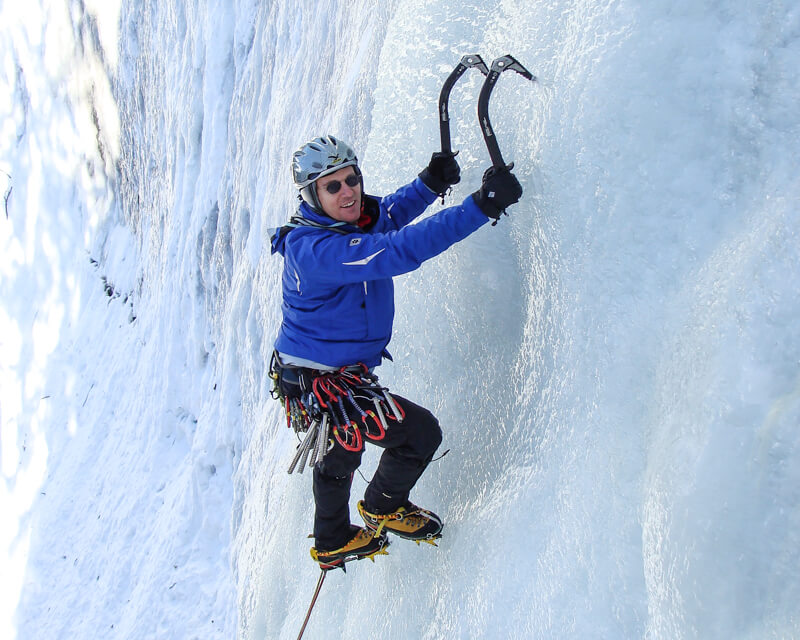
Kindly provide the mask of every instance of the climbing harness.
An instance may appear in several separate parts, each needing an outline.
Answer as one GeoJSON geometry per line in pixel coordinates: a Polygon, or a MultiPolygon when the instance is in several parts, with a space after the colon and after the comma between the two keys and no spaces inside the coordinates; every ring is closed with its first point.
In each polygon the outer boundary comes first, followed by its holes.
{"type": "Polygon", "coordinates": [[[300,441],[287,473],[302,472],[306,466],[312,467],[337,443],[346,450],[355,452],[363,450],[364,439],[379,441],[385,437],[391,421],[402,422],[406,414],[386,388],[379,384],[378,377],[362,363],[332,371],[323,371],[290,365],[282,362],[276,351],[270,363],[270,377],[273,381],[272,397],[282,402],[285,414],[287,427],[293,429],[300,441]]]}

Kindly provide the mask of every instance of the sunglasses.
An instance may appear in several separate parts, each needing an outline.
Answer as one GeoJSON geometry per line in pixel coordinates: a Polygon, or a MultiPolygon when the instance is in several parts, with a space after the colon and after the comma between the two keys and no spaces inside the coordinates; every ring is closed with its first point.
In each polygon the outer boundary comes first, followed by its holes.
{"type": "MultiPolygon", "coordinates": [[[[341,181],[337,180],[332,180],[326,184],[324,188],[331,195],[338,193],[342,185],[341,181]]],[[[358,175],[354,174],[350,174],[344,179],[344,183],[349,187],[353,188],[360,184],[360,179],[358,175]]]]}

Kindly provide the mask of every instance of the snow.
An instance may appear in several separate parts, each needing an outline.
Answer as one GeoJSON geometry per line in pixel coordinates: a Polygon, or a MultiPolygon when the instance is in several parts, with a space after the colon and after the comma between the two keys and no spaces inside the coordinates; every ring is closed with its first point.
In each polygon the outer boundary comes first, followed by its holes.
{"type": "MultiPolygon", "coordinates": [[[[534,85],[511,72],[502,74],[489,110],[505,159],[513,161],[526,193],[511,214],[396,282],[398,316],[382,381],[437,413],[450,453],[429,468],[412,497],[446,519],[440,549],[395,542],[388,556],[329,575],[306,632],[308,638],[410,637],[419,638],[800,638],[800,330],[797,149],[800,138],[800,12],[792,3],[638,2],[375,2],[51,2],[2,3],[4,103],[0,104],[0,166],[7,206],[0,213],[0,575],[0,638],[295,638],[319,573],[308,555],[312,510],[310,475],[285,474],[295,444],[270,393],[267,364],[278,325],[280,258],[269,255],[268,231],[288,218],[296,201],[287,164],[293,150],[312,136],[331,132],[350,141],[359,153],[368,191],[383,194],[415,177],[438,144],[436,104],[441,83],[463,54],[514,55],[540,79],[534,85]]],[[[474,111],[482,76],[469,69],[450,96],[451,135],[463,172],[450,203],[475,190],[489,161],[474,111]]],[[[361,469],[368,479],[378,458],[369,450],[361,469]]],[[[366,484],[356,476],[354,502],[366,484]]]]}

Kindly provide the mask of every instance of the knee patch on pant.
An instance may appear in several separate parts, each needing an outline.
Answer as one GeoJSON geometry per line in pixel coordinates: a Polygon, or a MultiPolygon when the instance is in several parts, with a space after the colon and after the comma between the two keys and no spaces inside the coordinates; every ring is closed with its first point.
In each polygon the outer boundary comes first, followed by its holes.
{"type": "Polygon", "coordinates": [[[426,461],[430,459],[438,448],[442,441],[443,437],[442,431],[438,421],[435,416],[427,410],[423,410],[425,413],[417,417],[418,422],[412,437],[409,438],[409,444],[411,448],[418,457],[426,461]]]}

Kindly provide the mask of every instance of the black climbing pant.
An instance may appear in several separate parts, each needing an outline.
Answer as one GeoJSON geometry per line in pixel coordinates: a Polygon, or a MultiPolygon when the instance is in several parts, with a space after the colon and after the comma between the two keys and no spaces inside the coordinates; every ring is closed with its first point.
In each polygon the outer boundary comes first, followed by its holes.
{"type": "MultiPolygon", "coordinates": [[[[365,492],[364,502],[371,513],[390,513],[405,504],[413,487],[431,460],[442,439],[442,434],[438,421],[430,411],[396,394],[391,395],[406,413],[403,422],[389,420],[385,437],[381,440],[364,440],[384,449],[377,469],[365,492]]],[[[313,488],[316,507],[314,529],[316,548],[320,550],[334,550],[344,545],[352,535],[350,527],[349,498],[354,473],[361,463],[363,451],[349,451],[333,439],[334,446],[314,468],[313,488]]],[[[356,421],[360,416],[352,416],[356,421]]]]}

